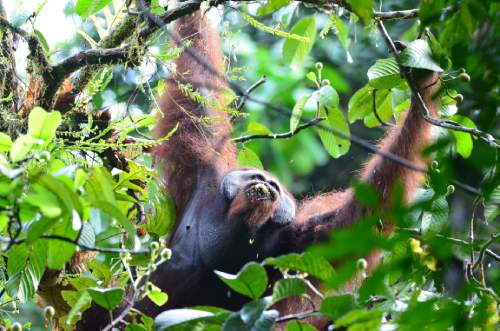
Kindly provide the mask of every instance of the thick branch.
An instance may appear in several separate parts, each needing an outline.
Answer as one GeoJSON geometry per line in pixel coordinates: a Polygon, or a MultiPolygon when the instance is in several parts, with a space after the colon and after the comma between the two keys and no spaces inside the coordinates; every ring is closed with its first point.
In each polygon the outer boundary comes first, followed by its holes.
{"type": "Polygon", "coordinates": [[[50,67],[50,75],[45,82],[45,88],[39,104],[46,109],[51,109],[57,91],[65,79],[72,73],[82,68],[92,65],[100,65],[119,64],[128,62],[134,65],[140,65],[140,58],[139,50],[126,46],[120,48],[98,49],[91,49],[82,51],[72,56],[67,58],[55,66],[50,67]]]}
{"type": "MultiPolygon", "coordinates": [[[[0,29],[0,100],[4,100],[10,103],[11,107],[7,107],[14,113],[17,109],[17,102],[18,98],[17,93],[17,82],[15,66],[15,60],[12,48],[13,39],[13,35],[11,31],[8,31],[8,28],[4,27],[3,29],[0,29]]],[[[7,17],[1,0],[0,1],[0,16],[7,17]]],[[[0,106],[4,103],[0,102],[0,106]]]]}

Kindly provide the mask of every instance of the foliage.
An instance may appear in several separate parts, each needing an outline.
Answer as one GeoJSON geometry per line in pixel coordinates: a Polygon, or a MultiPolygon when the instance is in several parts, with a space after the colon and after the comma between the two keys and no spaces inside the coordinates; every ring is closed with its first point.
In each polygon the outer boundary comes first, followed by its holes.
{"type": "MultiPolygon", "coordinates": [[[[156,179],[147,151],[175,134],[175,130],[159,140],[147,137],[157,115],[154,94],[164,88],[161,66],[168,71],[169,61],[179,55],[180,48],[170,49],[158,38],[142,41],[146,50],[144,62],[155,63],[154,74],[146,75],[146,70],[100,64],[70,112],[30,107],[26,120],[9,112],[12,96],[0,96],[0,201],[0,326],[14,330],[22,323],[53,329],[54,315],[47,310],[41,324],[27,313],[38,292],[43,292],[47,283],[61,285],[60,296],[49,304],[55,307],[63,329],[71,329],[92,302],[110,311],[119,305],[129,288],[131,302],[145,297],[161,307],[169,298],[148,278],[161,263],[169,263],[170,252],[164,244],[176,217],[173,199],[156,179]],[[98,109],[110,106],[115,111],[110,119],[98,109]],[[154,109],[149,115],[137,110],[146,108],[149,101],[154,109]]],[[[407,109],[412,92],[399,67],[442,71],[441,118],[498,137],[498,72],[494,72],[499,3],[469,0],[403,1],[384,1],[379,11],[417,7],[419,20],[402,17],[390,29],[390,33],[408,41],[398,61],[387,52],[382,38],[377,37],[375,3],[370,0],[345,2],[345,8],[327,3],[303,4],[280,0],[267,0],[253,6],[238,3],[239,19],[226,12],[226,21],[234,24],[223,35],[229,44],[235,40],[247,47],[230,47],[227,72],[236,81],[254,81],[266,74],[265,87],[252,92],[255,99],[288,108],[291,113],[281,117],[261,104],[249,101],[244,111],[235,111],[235,135],[257,134],[271,137],[278,132],[289,132],[293,139],[257,141],[239,144],[239,164],[272,170],[298,194],[317,186],[324,188],[335,182],[325,166],[330,156],[348,164],[355,153],[352,142],[360,135],[379,137],[375,128],[400,121],[402,112],[407,109]],[[312,119],[320,122],[315,128],[298,130],[312,119]]],[[[493,330],[497,327],[500,277],[498,266],[498,221],[500,197],[500,176],[496,173],[498,147],[466,132],[442,129],[436,143],[425,151],[433,160],[426,185],[418,191],[412,204],[406,206],[396,193],[385,212],[374,212],[351,228],[334,231],[326,242],[315,244],[304,252],[247,263],[236,275],[215,271],[229,289],[250,299],[238,312],[212,307],[197,307],[166,311],[155,320],[136,312],[126,330],[271,330],[274,325],[286,326],[286,330],[315,330],[304,317],[324,316],[335,329],[360,330],[387,329],[410,330],[423,327],[429,330],[493,330]],[[280,316],[274,305],[290,298],[298,300],[304,310],[290,316],[280,316]],[[463,181],[480,189],[472,200],[461,191],[463,181]],[[367,266],[376,250],[383,258],[383,264],[371,271],[367,266]],[[393,232],[375,231],[382,219],[392,221],[393,232]],[[270,289],[270,280],[279,278],[270,289]]],[[[107,0],[78,0],[67,12],[93,21],[77,33],[94,48],[110,34],[119,18],[136,16],[128,4],[107,0]]],[[[380,199],[373,188],[353,181],[354,192],[361,204],[376,211],[380,199]]],[[[51,62],[60,55],[51,52],[43,33],[31,26],[51,62]]],[[[205,105],[213,104],[186,84],[179,87],[205,105]]],[[[153,0],[153,13],[161,14],[170,9],[153,0]]],[[[26,85],[36,84],[36,70],[27,72],[26,85]]],[[[64,56],[82,40],[61,45],[64,56]]],[[[36,67],[36,58],[30,57],[28,67],[36,67]]],[[[133,33],[128,42],[137,43],[133,33]]]]}

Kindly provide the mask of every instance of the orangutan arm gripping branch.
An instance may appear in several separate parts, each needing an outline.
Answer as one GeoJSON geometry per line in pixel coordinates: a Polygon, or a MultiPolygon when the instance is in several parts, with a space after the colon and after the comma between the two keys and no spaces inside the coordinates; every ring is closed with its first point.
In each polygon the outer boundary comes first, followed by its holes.
{"type": "MultiPolygon", "coordinates": [[[[341,192],[333,192],[319,195],[301,202],[296,219],[292,224],[272,235],[276,248],[273,253],[285,253],[291,251],[301,251],[310,243],[325,239],[327,233],[335,228],[340,228],[352,225],[360,218],[370,212],[356,201],[352,189],[341,192]]],[[[402,123],[390,128],[385,137],[379,144],[380,151],[391,153],[410,162],[417,167],[421,168],[425,166],[425,162],[421,157],[421,152],[430,143],[432,126],[424,119],[416,101],[412,98],[409,109],[402,123]]],[[[375,154],[366,164],[360,172],[359,180],[373,186],[381,197],[380,208],[387,208],[396,183],[402,184],[403,199],[408,202],[416,190],[423,182],[424,174],[389,159],[380,154],[375,154]]],[[[439,89],[439,74],[424,70],[413,73],[424,101],[433,116],[436,116],[439,105],[439,99],[434,97],[439,89]]]]}
{"type": "Polygon", "coordinates": [[[202,175],[218,177],[236,164],[236,154],[234,145],[229,137],[231,126],[222,98],[226,85],[223,79],[223,57],[219,35],[202,15],[201,10],[182,17],[174,23],[174,35],[185,44],[176,47],[190,47],[191,52],[184,51],[173,63],[166,88],[160,100],[162,115],[155,129],[156,136],[161,137],[177,126],[177,131],[167,142],[154,151],[157,162],[159,162],[164,174],[164,179],[176,203],[178,211],[182,211],[186,206],[199,176],[199,169],[207,171],[202,175]],[[205,60],[202,64],[189,53],[194,53],[205,60]]]}

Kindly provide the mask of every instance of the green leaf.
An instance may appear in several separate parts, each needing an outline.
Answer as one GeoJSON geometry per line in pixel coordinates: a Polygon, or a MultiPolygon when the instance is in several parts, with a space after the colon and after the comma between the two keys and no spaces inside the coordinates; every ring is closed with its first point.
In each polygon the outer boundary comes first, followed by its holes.
{"type": "MultiPolygon", "coordinates": [[[[47,264],[49,268],[57,270],[63,268],[66,262],[70,260],[76,250],[76,245],[71,243],[60,240],[50,239],[52,240],[48,240],[47,255],[47,264]]],[[[78,231],[72,228],[72,223],[69,219],[65,219],[64,221],[54,225],[52,229],[51,234],[67,238],[71,240],[76,240],[77,235],[78,231]]]]}
{"type": "Polygon", "coordinates": [[[356,307],[355,298],[351,295],[346,294],[346,295],[331,296],[326,298],[321,302],[320,311],[323,315],[327,316],[331,320],[335,321],[343,315],[356,307]]]}
{"type": "MultiPolygon", "coordinates": [[[[485,201],[485,208],[484,212],[486,221],[490,222],[496,219],[500,213],[500,185],[493,190],[489,199],[485,201]]],[[[1,225],[0,228],[1,230],[1,225]]]]}
{"type": "Polygon", "coordinates": [[[253,121],[249,123],[247,128],[247,132],[254,134],[264,134],[264,135],[273,133],[271,131],[271,130],[262,124],[258,122],[253,121]]]}
{"type": "Polygon", "coordinates": [[[42,213],[46,216],[50,218],[55,218],[61,215],[62,211],[58,198],[51,191],[40,185],[35,184],[32,191],[29,193],[25,199],[25,201],[34,206],[38,207],[42,213]]]}
{"type": "Polygon", "coordinates": [[[116,200],[115,195],[113,189],[115,185],[110,173],[106,168],[102,167],[95,167],[92,171],[88,178],[85,186],[86,190],[89,195],[89,200],[95,204],[99,201],[104,201],[108,202],[112,204],[116,204],[116,200]]]}
{"type": "Polygon", "coordinates": [[[243,147],[239,152],[237,157],[238,163],[241,167],[246,166],[262,169],[264,168],[257,154],[252,150],[247,147],[243,147]]]}
{"type": "Polygon", "coordinates": [[[360,202],[364,206],[374,208],[379,204],[380,198],[379,194],[372,185],[362,182],[357,182],[353,185],[354,187],[354,191],[356,200],[360,202]]]}
{"type": "Polygon", "coordinates": [[[28,130],[27,134],[32,137],[38,139],[44,140],[46,144],[52,141],[55,135],[57,129],[62,121],[61,114],[57,111],[49,113],[40,107],[36,107],[31,110],[28,120],[28,130]]]}
{"type": "Polygon", "coordinates": [[[401,64],[407,67],[425,69],[437,72],[443,72],[443,69],[436,63],[432,57],[432,53],[430,48],[426,40],[418,39],[408,44],[407,48],[402,51],[400,57],[401,64]]]}
{"type": "Polygon", "coordinates": [[[286,279],[282,279],[278,281],[274,284],[271,302],[273,304],[292,296],[299,296],[303,295],[306,291],[306,287],[304,281],[298,278],[288,278],[286,279]]]}
{"type": "Polygon", "coordinates": [[[112,310],[118,306],[122,299],[125,293],[123,289],[115,287],[113,288],[91,288],[87,289],[88,293],[95,302],[102,307],[108,310],[112,310]]]}
{"type": "Polygon", "coordinates": [[[178,331],[183,330],[201,330],[211,331],[220,330],[220,326],[229,315],[229,313],[225,311],[218,312],[214,312],[197,309],[192,309],[187,308],[183,309],[174,309],[165,311],[157,316],[154,323],[154,330],[158,331],[169,330],[174,330],[178,331]],[[202,329],[199,326],[205,327],[202,329]]]}
{"type": "MultiPolygon", "coordinates": [[[[376,97],[376,110],[378,115],[381,120],[385,122],[389,121],[392,117],[393,112],[392,103],[392,92],[389,90],[385,90],[375,91],[375,90],[371,93],[375,93],[376,97]]],[[[371,128],[383,125],[382,124],[381,121],[376,117],[373,111],[373,106],[372,104],[370,114],[364,118],[364,123],[366,127],[371,128]]]]}
{"type": "Polygon", "coordinates": [[[360,310],[352,310],[340,318],[335,321],[336,327],[349,326],[354,330],[373,330],[378,329],[381,323],[382,319],[383,312],[379,310],[373,310],[367,311],[358,309],[360,310]],[[358,328],[354,328],[355,324],[358,328]]]}
{"type": "Polygon", "coordinates": [[[292,69],[296,70],[301,67],[302,64],[306,59],[312,49],[316,35],[316,21],[314,16],[309,16],[302,19],[294,25],[290,31],[291,34],[295,34],[309,38],[309,42],[300,41],[290,38],[285,40],[283,47],[283,60],[292,67],[292,69]]]}
{"type": "Polygon", "coordinates": [[[45,270],[45,264],[47,251],[45,242],[38,241],[33,245],[28,246],[24,244],[15,245],[8,251],[8,265],[7,269],[9,277],[9,281],[5,284],[5,288],[12,298],[17,298],[23,303],[33,298],[40,281],[45,270]]]}
{"type": "Polygon", "coordinates": [[[399,68],[397,63],[394,58],[388,58],[386,59],[378,59],[375,64],[371,66],[368,70],[367,74],[369,81],[369,85],[375,89],[390,89],[395,87],[399,85],[405,81],[401,76],[399,68]]]}
{"type": "Polygon", "coordinates": [[[168,295],[166,293],[162,292],[160,288],[154,285],[153,285],[151,290],[147,292],[147,297],[154,303],[158,306],[162,306],[166,303],[168,299],[168,295]]]}
{"type": "Polygon", "coordinates": [[[348,117],[349,123],[354,123],[356,120],[361,119],[370,114],[372,110],[372,97],[373,89],[366,85],[360,89],[353,94],[349,101],[348,106],[348,117]]]}
{"type": "Polygon", "coordinates": [[[112,0],[77,0],[75,7],[76,13],[83,18],[85,18],[98,12],[112,2],[110,1],[112,0]]]}
{"type": "Polygon", "coordinates": [[[314,97],[320,105],[325,107],[329,110],[333,108],[338,108],[339,106],[339,96],[337,92],[332,86],[328,85],[321,87],[318,91],[314,93],[314,97]]]}
{"type": "Polygon", "coordinates": [[[36,29],[34,29],[34,33],[40,42],[45,52],[48,53],[50,52],[49,46],[47,41],[43,34],[38,30],[36,29]]]}
{"type": "Polygon", "coordinates": [[[150,182],[148,191],[149,197],[149,202],[153,205],[148,209],[152,211],[146,215],[147,217],[146,229],[148,233],[155,234],[160,237],[166,235],[172,228],[176,220],[176,212],[175,203],[171,194],[164,188],[157,185],[154,180],[150,182]]]}
{"type": "Polygon", "coordinates": [[[79,320],[80,320],[83,311],[87,310],[91,305],[92,299],[87,291],[65,291],[61,291],[61,295],[66,302],[68,303],[71,308],[64,321],[64,325],[71,326],[79,320]]]}
{"type": "Polygon", "coordinates": [[[262,16],[267,15],[287,5],[290,3],[290,0],[268,0],[266,5],[262,6],[257,10],[257,15],[262,16]]]}
{"type": "Polygon", "coordinates": [[[447,200],[443,196],[439,196],[433,201],[429,210],[424,211],[422,215],[421,226],[422,232],[426,233],[430,232],[437,233],[443,229],[448,223],[448,219],[449,209],[447,200]]]}
{"type": "Polygon", "coordinates": [[[302,96],[296,103],[292,111],[292,113],[290,119],[290,131],[293,132],[296,130],[300,121],[304,107],[307,102],[309,98],[309,96],[302,96]]]}
{"type": "MultiPolygon", "coordinates": [[[[471,136],[469,133],[457,131],[452,129],[451,131],[455,139],[455,144],[458,155],[459,154],[464,158],[468,158],[471,154],[473,147],[473,141],[471,136]]],[[[461,115],[455,114],[448,119],[454,121],[463,126],[470,128],[476,128],[475,124],[472,120],[467,117],[461,115]]]]}
{"type": "Polygon", "coordinates": [[[364,21],[365,25],[369,24],[371,20],[373,11],[373,0],[346,0],[346,1],[350,6],[353,12],[358,16],[364,21]]]}
{"type": "Polygon", "coordinates": [[[11,138],[6,134],[2,132],[0,132],[0,152],[9,152],[13,144],[11,138]]]}
{"type": "Polygon", "coordinates": [[[27,135],[20,135],[14,142],[10,150],[10,157],[13,162],[18,162],[24,159],[32,149],[35,144],[40,144],[41,141],[33,138],[27,135]]]}
{"type": "Polygon", "coordinates": [[[253,326],[262,316],[265,310],[271,303],[270,297],[266,297],[261,299],[252,301],[244,305],[240,311],[240,318],[245,324],[249,326],[253,326]]]}
{"type": "Polygon", "coordinates": [[[248,263],[235,275],[219,271],[214,271],[219,278],[227,285],[236,292],[256,300],[262,295],[266,289],[268,281],[267,274],[264,268],[260,264],[253,262],[248,263]]]}
{"type": "Polygon", "coordinates": [[[326,110],[321,107],[321,116],[327,117],[327,123],[321,122],[326,128],[318,128],[316,129],[323,145],[327,151],[333,158],[337,158],[347,153],[350,147],[350,140],[344,138],[336,134],[336,132],[341,132],[344,136],[349,137],[350,133],[349,125],[339,108],[333,108],[326,110]],[[325,114],[327,110],[329,114],[325,114]]]}
{"type": "Polygon", "coordinates": [[[297,321],[292,321],[287,324],[286,331],[317,331],[317,329],[312,325],[297,321]]]}
{"type": "Polygon", "coordinates": [[[264,260],[264,264],[267,265],[275,266],[283,270],[292,270],[301,272],[322,280],[326,280],[332,277],[335,273],[332,266],[326,259],[321,256],[307,252],[302,254],[293,253],[277,257],[268,258],[264,260]]]}

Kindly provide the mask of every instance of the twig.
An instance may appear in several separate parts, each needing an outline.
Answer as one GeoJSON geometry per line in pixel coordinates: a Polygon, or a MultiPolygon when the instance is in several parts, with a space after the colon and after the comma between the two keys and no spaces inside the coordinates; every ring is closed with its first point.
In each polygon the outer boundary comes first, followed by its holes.
{"type": "Polygon", "coordinates": [[[482,245],[477,259],[471,268],[471,271],[474,271],[478,266],[482,264],[482,263],[488,247],[492,244],[500,237],[500,233],[496,233],[491,235],[491,238],[482,245]]]}
{"type": "MultiPolygon", "coordinates": [[[[141,254],[145,254],[149,253],[149,250],[136,250],[132,251],[115,248],[109,248],[88,246],[84,244],[79,243],[74,240],[73,239],[57,235],[43,235],[39,239],[57,240],[73,244],[85,250],[89,251],[93,251],[101,253],[120,253],[141,254]]],[[[24,243],[27,239],[9,239],[0,237],[0,241],[8,244],[15,245],[24,243]]]]}
{"type": "Polygon", "coordinates": [[[382,120],[379,115],[377,111],[376,104],[376,89],[373,90],[372,99],[372,106],[374,115],[381,125],[389,127],[393,125],[382,120]]]}
{"type": "Polygon", "coordinates": [[[498,148],[499,146],[497,139],[490,134],[486,133],[474,128],[468,128],[449,120],[440,120],[432,118],[429,111],[409,70],[402,65],[400,57],[400,54],[388,33],[382,21],[383,20],[376,20],[377,25],[389,50],[393,55],[399,67],[401,75],[405,78],[416,101],[420,109],[425,120],[431,124],[437,126],[457,131],[465,132],[482,139],[488,143],[491,147],[498,148]]]}
{"type": "Polygon", "coordinates": [[[238,103],[236,107],[235,107],[237,111],[240,111],[243,107],[245,104],[249,94],[250,94],[267,81],[267,78],[264,74],[258,81],[253,84],[246,90],[244,95],[240,97],[239,103],[238,103]]]}
{"type": "Polygon", "coordinates": [[[260,139],[284,139],[289,138],[297,134],[304,129],[313,126],[315,126],[325,118],[314,118],[301,125],[297,127],[295,131],[289,131],[284,133],[274,134],[259,134],[243,136],[233,139],[233,141],[239,143],[243,143],[251,140],[260,139]]]}
{"type": "Polygon", "coordinates": [[[287,315],[277,318],[275,322],[277,323],[281,323],[293,320],[301,320],[318,315],[320,311],[314,310],[309,310],[307,311],[295,314],[291,314],[287,315]]]}

